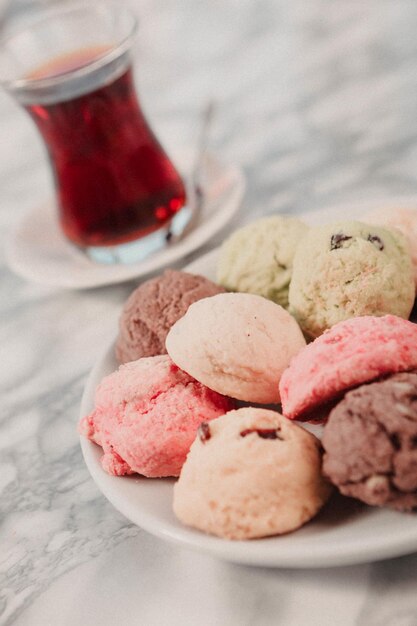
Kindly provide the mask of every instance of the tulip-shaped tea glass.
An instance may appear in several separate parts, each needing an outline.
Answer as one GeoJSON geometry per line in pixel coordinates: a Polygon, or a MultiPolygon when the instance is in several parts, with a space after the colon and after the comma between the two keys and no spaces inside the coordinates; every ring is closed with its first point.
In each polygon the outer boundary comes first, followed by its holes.
{"type": "Polygon", "coordinates": [[[178,234],[189,218],[185,188],[181,178],[151,130],[141,110],[133,84],[131,50],[137,27],[136,17],[119,2],[101,2],[64,3],[33,21],[24,29],[11,34],[0,42],[0,83],[24,108],[35,122],[46,146],[55,183],[59,221],[66,237],[95,260],[108,263],[137,261],[166,244],[173,229],[178,234]]]}

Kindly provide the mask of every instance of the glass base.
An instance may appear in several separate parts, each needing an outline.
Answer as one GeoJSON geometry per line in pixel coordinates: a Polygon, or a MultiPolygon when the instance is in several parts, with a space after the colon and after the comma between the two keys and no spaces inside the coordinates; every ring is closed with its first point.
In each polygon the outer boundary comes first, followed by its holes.
{"type": "Polygon", "coordinates": [[[140,262],[155,253],[165,248],[167,248],[181,236],[189,222],[193,213],[191,207],[186,205],[175,216],[168,225],[144,237],[127,243],[110,246],[87,247],[83,250],[92,261],[103,264],[130,264],[140,262]]]}

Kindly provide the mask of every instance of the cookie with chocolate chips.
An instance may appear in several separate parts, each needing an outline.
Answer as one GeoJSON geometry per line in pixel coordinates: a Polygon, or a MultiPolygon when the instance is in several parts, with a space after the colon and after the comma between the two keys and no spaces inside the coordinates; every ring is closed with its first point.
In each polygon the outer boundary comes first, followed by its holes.
{"type": "Polygon", "coordinates": [[[322,450],[319,440],[313,435],[275,411],[258,408],[247,407],[229,412],[217,419],[201,423],[178,481],[174,487],[174,512],[182,522],[208,533],[231,539],[246,539],[290,532],[304,524],[316,514],[329,497],[332,487],[321,475],[322,450]]]}
{"type": "Polygon", "coordinates": [[[413,306],[415,291],[411,258],[407,240],[400,232],[356,221],[348,221],[328,224],[311,228],[299,244],[294,258],[292,278],[289,291],[289,311],[297,320],[306,335],[314,339],[337,323],[353,317],[369,315],[378,316],[392,314],[407,319],[413,306]]]}

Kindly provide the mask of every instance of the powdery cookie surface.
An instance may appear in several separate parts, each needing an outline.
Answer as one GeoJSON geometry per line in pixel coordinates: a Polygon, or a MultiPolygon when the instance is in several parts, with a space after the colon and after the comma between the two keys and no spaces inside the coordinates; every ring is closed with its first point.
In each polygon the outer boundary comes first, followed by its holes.
{"type": "Polygon", "coordinates": [[[325,451],[323,468],[325,473],[343,494],[357,498],[370,505],[385,506],[399,510],[410,510],[417,507],[417,373],[402,373],[383,381],[365,385],[346,394],[345,398],[334,408],[325,427],[322,441],[325,451]]]}
{"type": "Polygon", "coordinates": [[[173,324],[184,315],[190,305],[200,299],[224,292],[223,288],[202,276],[174,270],[166,270],[162,275],[144,282],[132,292],[125,304],[119,322],[119,333],[116,343],[116,357],[119,363],[123,363],[145,357],[157,355],[166,353],[165,344],[166,335],[173,324]]]}
{"type": "Polygon", "coordinates": [[[308,345],[295,356],[288,368],[281,377],[280,390],[283,412],[288,418],[308,419],[310,414],[319,406],[338,398],[346,391],[365,382],[370,382],[379,377],[403,371],[417,369],[417,325],[396,316],[389,315],[382,317],[365,316],[347,320],[336,325],[308,345]]]}
{"type": "Polygon", "coordinates": [[[138,473],[150,477],[177,476],[181,468],[199,425],[203,421],[208,421],[223,414],[232,407],[231,401],[208,389],[175,366],[168,355],[140,359],[123,365],[115,372],[104,378],[96,390],[94,411],[80,421],[79,429],[82,434],[103,448],[102,466],[109,474],[120,475],[138,473]]]}
{"type": "Polygon", "coordinates": [[[249,407],[232,411],[208,424],[202,425],[181,472],[179,480],[174,487],[174,512],[182,522],[208,533],[231,539],[246,539],[290,532],[301,526],[313,517],[327,500],[332,489],[321,474],[321,455],[319,440],[311,434],[274,411],[249,407]]]}
{"type": "Polygon", "coordinates": [[[282,373],[293,356],[306,344],[301,331],[295,320],[281,307],[262,297],[250,294],[226,293],[201,300],[191,305],[186,314],[171,328],[166,341],[167,350],[172,359],[179,367],[210,388],[218,392],[244,401],[262,403],[274,403],[279,401],[278,384],[282,373]]]}
{"type": "Polygon", "coordinates": [[[403,207],[381,207],[366,214],[363,218],[367,223],[373,223],[392,228],[397,228],[407,239],[409,244],[413,267],[415,284],[417,290],[417,210],[403,207]]]}
{"type": "Polygon", "coordinates": [[[241,228],[234,232],[223,244],[220,251],[217,274],[218,282],[228,290],[255,294],[263,296],[286,308],[288,304],[288,291],[292,273],[293,260],[297,245],[309,228],[301,221],[294,217],[282,215],[276,215],[260,219],[241,228]]]}
{"type": "Polygon", "coordinates": [[[393,314],[408,319],[414,302],[415,290],[411,258],[407,241],[400,232],[353,221],[335,223],[311,228],[299,244],[294,258],[293,275],[289,292],[289,311],[295,316],[304,332],[313,338],[339,322],[356,316],[393,314]]]}

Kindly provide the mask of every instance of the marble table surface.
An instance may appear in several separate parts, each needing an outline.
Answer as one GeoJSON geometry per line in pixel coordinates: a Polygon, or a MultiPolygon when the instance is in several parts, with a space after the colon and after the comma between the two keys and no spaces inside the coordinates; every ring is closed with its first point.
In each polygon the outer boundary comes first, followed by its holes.
{"type": "MultiPolygon", "coordinates": [[[[4,246],[13,225],[24,212],[53,193],[45,151],[28,116],[4,93],[0,94],[0,318],[1,355],[0,368],[0,624],[21,626],[170,625],[234,626],[253,625],[415,626],[417,622],[417,554],[373,564],[321,570],[262,569],[231,564],[161,541],[129,523],[100,494],[84,465],[76,430],[81,394],[89,371],[103,349],[114,336],[121,305],[137,282],[80,291],[54,289],[31,283],[11,273],[4,260],[4,246]]],[[[209,99],[216,100],[218,112],[211,142],[214,150],[243,167],[249,184],[242,209],[228,229],[275,210],[298,213],[345,201],[417,193],[417,5],[414,0],[351,2],[332,0],[130,0],[141,19],[135,66],[138,89],[150,122],[168,150],[194,143],[201,111],[209,99]]],[[[218,244],[224,232],[204,246],[205,251],[218,244]]]]}

